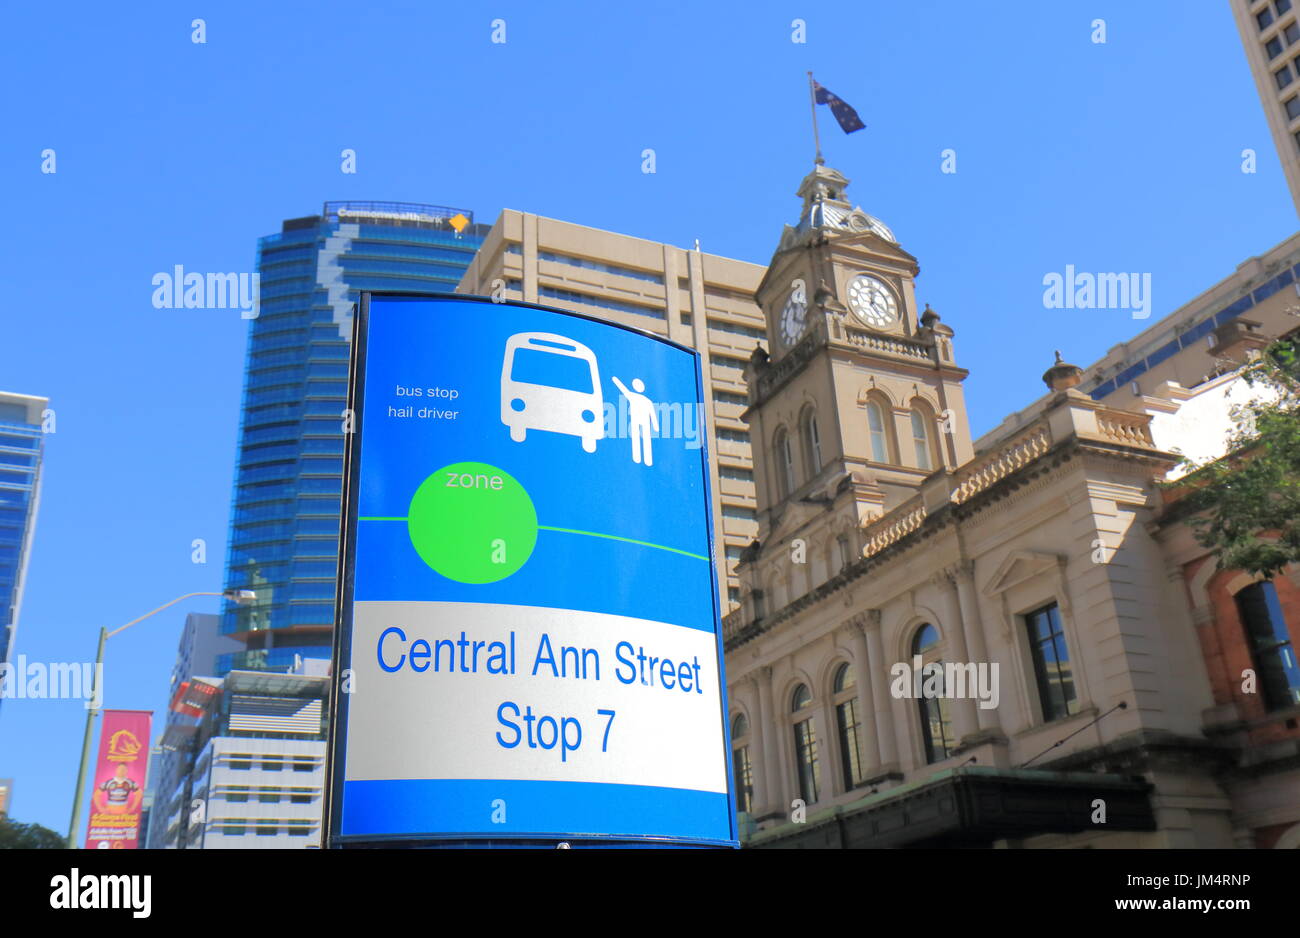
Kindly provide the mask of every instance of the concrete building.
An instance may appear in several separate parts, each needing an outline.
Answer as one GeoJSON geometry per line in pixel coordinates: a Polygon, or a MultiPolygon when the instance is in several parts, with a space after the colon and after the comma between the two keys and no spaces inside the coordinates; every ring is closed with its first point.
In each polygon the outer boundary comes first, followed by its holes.
{"type": "Polygon", "coordinates": [[[1293,201],[1300,213],[1300,23],[1293,0],[1228,0],[1241,36],[1246,55],[1293,201]]]}
{"type": "Polygon", "coordinates": [[[191,750],[197,725],[195,712],[179,705],[178,700],[189,692],[190,684],[197,675],[215,675],[220,657],[243,650],[242,643],[220,632],[221,617],[213,614],[190,613],[186,616],[168,691],[173,703],[167,713],[160,737],[165,743],[151,759],[149,788],[154,796],[150,814],[153,821],[146,842],[150,848],[163,848],[167,834],[166,825],[156,823],[160,814],[164,817],[177,817],[189,794],[182,783],[192,767],[194,754],[191,750]]]}
{"type": "Polygon", "coordinates": [[[173,705],[196,715],[192,730],[171,729],[163,744],[192,754],[167,812],[155,811],[154,823],[157,834],[150,846],[195,849],[320,847],[324,799],[329,661],[306,658],[287,674],[235,670],[220,678],[194,678],[173,705]]]}
{"type": "Polygon", "coordinates": [[[765,324],[752,296],[763,274],[762,266],[507,209],[493,225],[459,285],[458,292],[520,300],[577,312],[661,335],[700,351],[705,384],[706,416],[715,470],[713,482],[714,528],[717,533],[718,577],[724,611],[739,602],[740,582],[733,571],[741,552],[756,534],[754,477],[749,432],[741,418],[747,403],[743,371],[752,351],[765,334],[765,324]]]}
{"type": "MultiPolygon", "coordinates": [[[[914,299],[917,265],[884,224],[848,202],[845,177],[820,164],[802,181],[800,221],[786,229],[756,296],[769,324],[772,353],[756,352],[747,372],[760,535],[741,557],[742,606],[724,619],[733,750],[746,841],[754,846],[1230,847],[1264,837],[1284,841],[1300,803],[1281,786],[1291,776],[1254,770],[1259,757],[1226,737],[1263,729],[1239,726],[1207,664],[1205,632],[1193,625],[1198,601],[1186,591],[1185,525],[1166,521],[1159,481],[1177,465],[1179,441],[1201,444],[1164,420],[1239,365],[1228,354],[1259,346],[1261,322],[1277,323],[1292,276],[1292,238],[1085,371],[1058,359],[1043,375],[1049,393],[975,441],[969,434],[954,330],[914,299]],[[1253,783],[1255,808],[1242,808],[1242,792],[1253,783]]],[[[1284,706],[1268,717],[1270,732],[1287,732],[1300,711],[1284,706]]],[[[1295,739],[1288,739],[1278,765],[1293,765],[1295,739]]]]}

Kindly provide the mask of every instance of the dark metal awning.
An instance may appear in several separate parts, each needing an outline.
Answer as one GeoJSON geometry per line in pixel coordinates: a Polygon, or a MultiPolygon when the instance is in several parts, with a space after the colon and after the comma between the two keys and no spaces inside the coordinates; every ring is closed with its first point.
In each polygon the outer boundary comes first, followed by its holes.
{"type": "Polygon", "coordinates": [[[969,766],[949,770],[824,811],[810,811],[804,824],[789,823],[754,834],[744,845],[756,848],[842,848],[987,847],[996,841],[1098,829],[1093,819],[1097,799],[1105,801],[1105,831],[1155,831],[1156,827],[1150,796],[1154,786],[1142,778],[1103,774],[969,766]]]}

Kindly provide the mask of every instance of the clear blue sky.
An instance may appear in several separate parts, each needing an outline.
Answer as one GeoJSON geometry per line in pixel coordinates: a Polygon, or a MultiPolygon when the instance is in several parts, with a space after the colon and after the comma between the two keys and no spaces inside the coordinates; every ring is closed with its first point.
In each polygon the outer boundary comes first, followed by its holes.
{"type": "MultiPolygon", "coordinates": [[[[851,198],[886,222],[923,267],[917,294],[955,328],[975,434],[1038,397],[1054,347],[1084,366],[1140,328],[1125,312],[1045,311],[1042,276],[1065,269],[1151,272],[1158,318],[1294,232],[1298,226],[1226,0],[876,3],[431,4],[427,3],[129,3],[109,9],[53,2],[9,5],[0,155],[7,234],[1,258],[0,389],[50,396],[58,432],[48,440],[41,509],[16,651],[38,661],[90,660],[99,626],[114,627],[186,591],[221,588],[247,323],[234,311],[153,309],[151,276],[161,270],[250,271],[257,238],[335,198],[422,201],[468,208],[490,223],[504,206],[612,230],[763,263],[799,207],[793,192],[812,160],[805,70],[856,108],[869,127],[846,138],[820,108],[826,161],[852,178],[851,198]],[[190,43],[192,17],[207,18],[207,44],[190,43]],[[341,149],[357,150],[358,173],[340,173],[341,149]],[[958,173],[940,174],[940,152],[956,149],[958,173]],[[207,539],[208,564],[190,563],[193,539],[207,539]],[[57,174],[40,173],[42,149],[57,150],[57,174]],[[1240,152],[1258,150],[1258,173],[1242,174],[1240,152]],[[793,18],[807,20],[807,44],[790,42],[793,18]],[[1094,18],[1107,20],[1107,44],[1089,41],[1094,18]],[[642,149],[657,151],[657,174],[641,173],[642,149]],[[507,20],[506,44],[489,42],[495,17],[507,20]]],[[[15,777],[13,816],[66,831],[85,713],[78,701],[9,701],[0,709],[0,777],[15,777]]],[[[162,710],[184,611],[216,611],[216,600],[200,600],[156,617],[109,642],[106,707],[162,710]]]]}

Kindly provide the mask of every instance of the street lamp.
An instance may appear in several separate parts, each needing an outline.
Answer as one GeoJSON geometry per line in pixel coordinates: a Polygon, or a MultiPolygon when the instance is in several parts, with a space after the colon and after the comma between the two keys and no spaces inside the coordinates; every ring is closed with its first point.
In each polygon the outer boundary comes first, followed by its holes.
{"type": "Polygon", "coordinates": [[[243,606],[256,600],[255,591],[242,589],[228,589],[220,592],[202,591],[188,593],[166,603],[110,632],[101,627],[99,637],[90,702],[88,707],[80,765],[76,785],[67,845],[69,849],[75,849],[81,813],[84,782],[88,764],[93,733],[93,721],[103,703],[98,699],[102,690],[99,679],[103,661],[104,644],[107,639],[169,607],[188,599],[199,596],[221,596],[243,606]]]}

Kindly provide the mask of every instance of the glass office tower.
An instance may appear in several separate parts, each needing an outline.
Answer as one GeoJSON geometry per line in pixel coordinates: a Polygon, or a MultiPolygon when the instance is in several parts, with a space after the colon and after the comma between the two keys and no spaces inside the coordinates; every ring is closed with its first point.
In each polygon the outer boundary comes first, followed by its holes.
{"type": "Polygon", "coordinates": [[[47,398],[0,392],[0,664],[12,661],[25,573],[38,506],[40,474],[44,437],[42,421],[48,405],[47,398]]]}
{"type": "Polygon", "coordinates": [[[248,606],[225,605],[221,631],[244,642],[244,650],[218,656],[218,677],[234,669],[282,671],[294,666],[295,658],[329,658],[331,645],[342,481],[343,432],[353,305],[363,290],[453,293],[489,227],[474,224],[470,211],[433,205],[381,202],[327,202],[320,215],[284,221],[281,232],[259,239],[260,310],[250,329],[226,578],[227,588],[255,590],[257,600],[248,606]]]}

